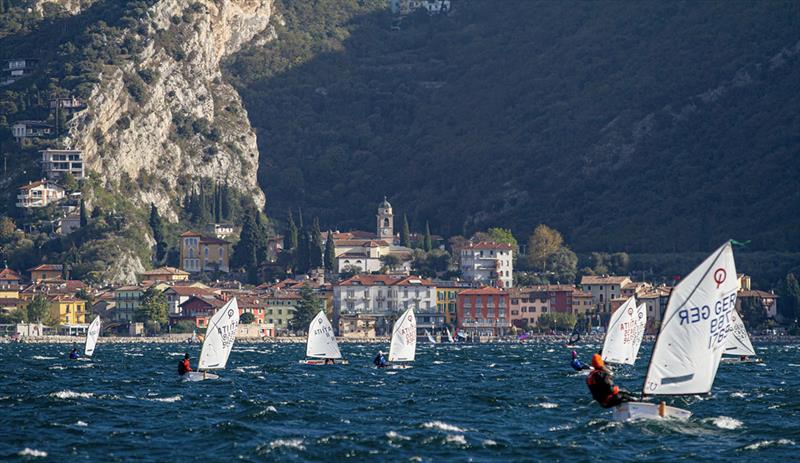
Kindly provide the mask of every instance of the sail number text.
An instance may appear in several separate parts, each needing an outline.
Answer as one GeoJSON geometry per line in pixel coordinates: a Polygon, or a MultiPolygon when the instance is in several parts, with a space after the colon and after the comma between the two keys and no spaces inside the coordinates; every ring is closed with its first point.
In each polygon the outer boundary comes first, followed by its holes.
{"type": "Polygon", "coordinates": [[[717,300],[713,305],[713,309],[707,305],[700,307],[686,308],[678,311],[678,316],[680,321],[680,325],[691,325],[697,323],[704,322],[710,319],[709,328],[709,340],[708,347],[711,348],[723,344],[727,336],[728,332],[733,330],[731,313],[735,309],[736,293],[735,291],[717,300]]]}

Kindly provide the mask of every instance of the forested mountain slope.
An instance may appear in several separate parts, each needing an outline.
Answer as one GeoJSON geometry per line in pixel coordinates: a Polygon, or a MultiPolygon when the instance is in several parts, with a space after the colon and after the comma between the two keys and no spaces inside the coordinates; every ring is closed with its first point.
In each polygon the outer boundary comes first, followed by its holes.
{"type": "Polygon", "coordinates": [[[376,203],[386,194],[400,213],[407,213],[414,229],[429,221],[435,234],[461,234],[490,226],[510,227],[522,239],[540,222],[561,229],[576,250],[678,251],[707,249],[730,237],[752,240],[753,249],[800,250],[800,136],[800,2],[573,2],[490,0],[453,1],[453,12],[444,18],[418,14],[405,18],[396,31],[385,1],[285,2],[275,2],[284,22],[275,41],[242,51],[227,66],[227,73],[242,96],[258,138],[261,161],[259,175],[271,216],[283,217],[287,208],[301,206],[306,214],[320,216],[323,226],[371,226],[376,203]]]}

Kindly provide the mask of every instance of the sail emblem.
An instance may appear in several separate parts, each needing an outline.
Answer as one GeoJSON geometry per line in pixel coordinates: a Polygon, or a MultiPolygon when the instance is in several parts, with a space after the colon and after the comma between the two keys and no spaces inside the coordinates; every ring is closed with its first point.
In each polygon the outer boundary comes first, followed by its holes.
{"type": "Polygon", "coordinates": [[[717,285],[718,289],[722,283],[726,280],[727,274],[726,270],[723,268],[719,268],[715,270],[714,275],[714,280],[717,285]]]}
{"type": "Polygon", "coordinates": [[[628,311],[627,311],[629,315],[632,315],[633,313],[633,307],[628,308],[628,311]]]}
{"type": "Polygon", "coordinates": [[[233,309],[229,309],[228,312],[228,318],[233,317],[233,309]]]}
{"type": "Polygon", "coordinates": [[[412,316],[410,314],[407,318],[408,321],[411,321],[412,320],[412,316]]]}

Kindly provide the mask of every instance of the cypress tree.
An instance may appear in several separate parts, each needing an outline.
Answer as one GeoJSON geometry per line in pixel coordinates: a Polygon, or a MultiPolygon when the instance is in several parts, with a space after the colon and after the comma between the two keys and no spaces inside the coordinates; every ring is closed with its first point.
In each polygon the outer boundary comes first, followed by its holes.
{"type": "Polygon", "coordinates": [[[406,214],[404,212],[403,219],[403,223],[401,237],[401,244],[402,246],[410,248],[411,246],[410,230],[406,214]]]}
{"type": "Polygon", "coordinates": [[[221,215],[224,220],[232,220],[232,200],[227,182],[221,187],[220,196],[220,205],[221,215]]]}
{"type": "Polygon", "coordinates": [[[428,252],[432,250],[432,241],[429,224],[426,220],[426,226],[424,239],[423,248],[426,252],[428,252]]]}
{"type": "Polygon", "coordinates": [[[153,238],[156,243],[156,259],[159,263],[166,256],[167,250],[167,245],[164,234],[162,222],[156,206],[152,202],[149,220],[149,224],[153,233],[153,238]]]}
{"type": "Polygon", "coordinates": [[[293,216],[291,210],[289,210],[288,217],[288,224],[286,236],[284,238],[284,249],[289,251],[293,251],[297,249],[298,243],[298,229],[294,221],[293,216]]]}
{"type": "Polygon", "coordinates": [[[305,228],[304,226],[302,210],[301,208],[298,208],[298,225],[297,223],[298,229],[302,230],[305,228]]]}
{"type": "Polygon", "coordinates": [[[295,272],[302,274],[306,273],[309,271],[311,264],[310,260],[311,242],[310,234],[301,228],[299,235],[299,239],[297,252],[295,254],[295,272]]]}
{"type": "Polygon", "coordinates": [[[88,212],[87,212],[85,203],[84,199],[81,199],[80,204],[80,227],[84,227],[88,225],[88,212]]]}
{"type": "Polygon", "coordinates": [[[324,269],[330,272],[334,272],[336,268],[335,249],[335,244],[333,238],[332,232],[329,230],[327,233],[324,252],[324,269]]]}
{"type": "Polygon", "coordinates": [[[257,225],[253,214],[249,210],[245,213],[239,240],[234,247],[231,266],[235,268],[244,268],[249,271],[253,264],[256,257],[255,240],[255,236],[257,225]]]}
{"type": "Polygon", "coordinates": [[[323,261],[322,256],[323,250],[322,245],[321,232],[318,218],[316,216],[313,220],[311,235],[310,250],[310,258],[309,260],[311,268],[318,268],[323,266],[323,261]]]}
{"type": "Polygon", "coordinates": [[[254,209],[253,214],[255,218],[256,227],[254,237],[254,250],[255,248],[257,262],[266,262],[268,259],[268,230],[266,224],[258,210],[254,209]]]}

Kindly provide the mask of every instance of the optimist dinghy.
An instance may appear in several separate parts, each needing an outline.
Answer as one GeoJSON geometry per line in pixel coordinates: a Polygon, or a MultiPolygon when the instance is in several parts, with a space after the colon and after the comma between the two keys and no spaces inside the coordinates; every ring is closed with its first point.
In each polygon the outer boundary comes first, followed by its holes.
{"type": "Polygon", "coordinates": [[[320,311],[317,315],[311,322],[308,329],[308,335],[306,355],[308,358],[300,361],[301,364],[310,365],[338,364],[349,364],[347,360],[343,359],[334,334],[333,328],[325,315],[324,311],[320,311]]]}
{"type": "Polygon", "coordinates": [[[411,368],[410,362],[414,362],[417,341],[417,337],[416,333],[417,327],[416,319],[412,308],[408,308],[393,325],[392,337],[389,354],[388,362],[385,368],[392,369],[404,369],[411,368]]]}
{"type": "Polygon", "coordinates": [[[233,346],[239,321],[239,310],[236,298],[232,298],[212,316],[208,323],[200,355],[197,371],[189,372],[182,376],[184,380],[193,382],[214,379],[219,379],[218,375],[208,372],[212,370],[219,370],[224,369],[233,346]]]}

